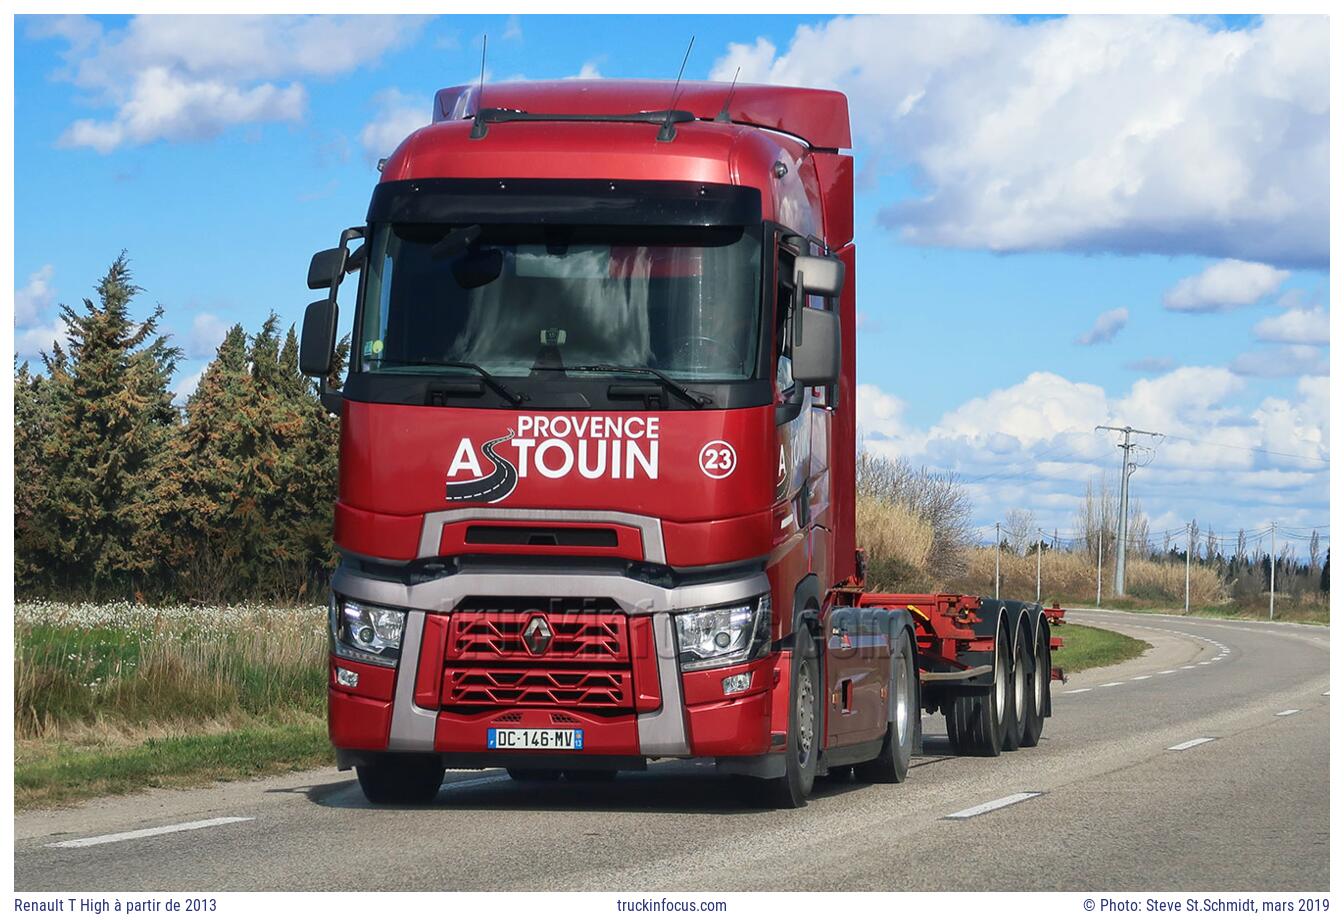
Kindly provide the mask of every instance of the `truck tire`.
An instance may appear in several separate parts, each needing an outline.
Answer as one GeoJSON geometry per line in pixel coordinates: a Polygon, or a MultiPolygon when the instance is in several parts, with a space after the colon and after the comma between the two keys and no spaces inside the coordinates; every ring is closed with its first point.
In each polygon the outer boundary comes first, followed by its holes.
{"type": "Polygon", "coordinates": [[[356,766],[358,780],[365,797],[373,804],[426,804],[433,801],[442,785],[445,770],[438,755],[398,754],[383,754],[375,757],[367,763],[356,766]]]}
{"type": "Polygon", "coordinates": [[[819,748],[822,740],[823,727],[821,703],[823,695],[816,644],[806,626],[800,626],[796,635],[791,667],[789,726],[784,776],[765,781],[767,797],[776,807],[797,808],[805,806],[814,786],[817,770],[819,748]]]}
{"type": "Polygon", "coordinates": [[[506,770],[511,779],[521,782],[542,781],[555,781],[560,779],[562,771],[551,769],[529,768],[519,768],[510,767],[506,770]]]}
{"type": "Polygon", "coordinates": [[[1012,642],[1011,671],[1008,680],[1008,692],[1004,720],[1002,750],[1015,751],[1020,747],[1025,728],[1025,721],[1027,714],[1029,684],[1027,643],[1030,632],[1025,623],[1019,623],[1016,633],[1016,639],[1012,642]]]}
{"type": "Polygon", "coordinates": [[[861,781],[876,783],[902,783],[908,773],[915,745],[915,739],[920,729],[920,712],[918,688],[918,668],[908,633],[902,632],[899,649],[892,661],[892,717],[888,722],[881,752],[873,761],[855,765],[855,778],[861,781]]]}
{"type": "Polygon", "coordinates": [[[1027,697],[1028,711],[1021,742],[1022,747],[1033,747],[1038,744],[1043,733],[1047,698],[1050,680],[1050,653],[1049,638],[1044,622],[1038,622],[1036,630],[1035,655],[1035,666],[1029,686],[1027,697]]]}
{"type": "Polygon", "coordinates": [[[956,697],[947,713],[948,735],[955,752],[960,755],[996,757],[1001,753],[1004,734],[1004,722],[1009,710],[1008,682],[1011,675],[1007,629],[1001,629],[995,643],[994,681],[988,694],[956,697]]]}

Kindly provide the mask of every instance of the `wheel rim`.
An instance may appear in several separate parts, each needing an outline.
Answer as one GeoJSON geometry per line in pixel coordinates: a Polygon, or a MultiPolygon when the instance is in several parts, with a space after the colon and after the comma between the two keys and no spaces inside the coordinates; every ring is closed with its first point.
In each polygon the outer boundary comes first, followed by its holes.
{"type": "Polygon", "coordinates": [[[1005,715],[1007,695],[1007,666],[1006,651],[1003,647],[1003,637],[1001,633],[999,639],[996,643],[996,664],[994,681],[995,711],[997,719],[1001,723],[1005,715]]]}
{"type": "Polygon", "coordinates": [[[907,744],[911,722],[909,710],[910,704],[909,679],[909,661],[904,657],[900,657],[897,662],[895,710],[895,718],[898,742],[903,750],[907,744]]]}
{"type": "Polygon", "coordinates": [[[815,693],[810,662],[805,662],[800,671],[797,699],[798,710],[797,714],[799,730],[798,759],[800,764],[806,764],[810,759],[814,739],[815,723],[815,693]]]}
{"type": "Polygon", "coordinates": [[[1013,687],[1014,693],[1015,712],[1019,721],[1025,717],[1026,681],[1024,670],[1025,662],[1021,647],[1019,644],[1014,661],[1013,687]]]}

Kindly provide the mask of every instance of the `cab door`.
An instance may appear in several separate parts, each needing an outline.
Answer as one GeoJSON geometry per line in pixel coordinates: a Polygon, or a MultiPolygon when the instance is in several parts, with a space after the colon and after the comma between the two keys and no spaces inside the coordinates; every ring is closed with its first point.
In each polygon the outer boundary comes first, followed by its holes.
{"type": "Polygon", "coordinates": [[[827,747],[833,747],[857,743],[879,737],[886,729],[888,710],[886,689],[890,684],[891,655],[890,612],[871,608],[832,608],[823,625],[826,641],[825,672],[828,691],[827,708],[827,747]]]}

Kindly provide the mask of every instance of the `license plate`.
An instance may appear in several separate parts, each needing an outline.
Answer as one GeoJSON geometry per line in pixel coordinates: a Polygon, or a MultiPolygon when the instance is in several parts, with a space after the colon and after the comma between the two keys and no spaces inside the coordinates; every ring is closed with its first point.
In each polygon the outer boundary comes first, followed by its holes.
{"type": "Polygon", "coordinates": [[[566,730],[554,729],[503,728],[488,728],[487,745],[492,749],[583,750],[583,730],[579,729],[566,730]]]}

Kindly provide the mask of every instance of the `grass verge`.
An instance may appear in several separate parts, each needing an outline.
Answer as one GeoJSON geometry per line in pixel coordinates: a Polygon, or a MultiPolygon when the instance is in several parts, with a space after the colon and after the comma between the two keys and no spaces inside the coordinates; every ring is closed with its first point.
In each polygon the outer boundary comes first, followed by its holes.
{"type": "Polygon", "coordinates": [[[1063,639],[1063,647],[1053,654],[1052,663],[1070,674],[1087,669],[1115,664],[1138,656],[1151,647],[1148,643],[1113,631],[1074,624],[1062,624],[1050,630],[1052,635],[1063,639]]]}
{"type": "Polygon", "coordinates": [[[29,742],[16,747],[15,776],[15,809],[28,809],[73,803],[82,799],[133,792],[156,787],[181,788],[317,767],[333,762],[324,720],[309,718],[296,724],[256,725],[214,734],[187,734],[147,739],[131,745],[74,745],[63,742],[29,742]]]}
{"type": "MultiPolygon", "coordinates": [[[[1173,605],[1137,598],[1103,598],[1102,609],[1121,610],[1125,612],[1268,622],[1268,599],[1257,599],[1254,603],[1231,601],[1195,605],[1187,612],[1182,605],[1173,605]]],[[[1315,601],[1296,601],[1290,597],[1283,597],[1276,602],[1275,622],[1287,622],[1328,625],[1330,621],[1329,607],[1315,601]]],[[[1074,603],[1066,602],[1062,604],[1065,608],[1086,611],[1095,608],[1095,599],[1091,598],[1074,603]]]]}

